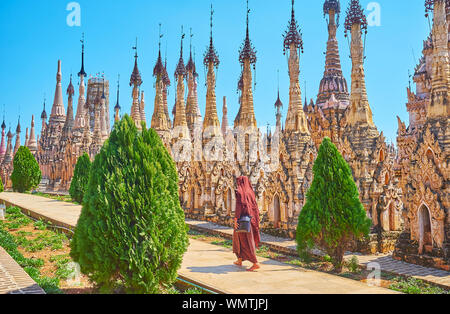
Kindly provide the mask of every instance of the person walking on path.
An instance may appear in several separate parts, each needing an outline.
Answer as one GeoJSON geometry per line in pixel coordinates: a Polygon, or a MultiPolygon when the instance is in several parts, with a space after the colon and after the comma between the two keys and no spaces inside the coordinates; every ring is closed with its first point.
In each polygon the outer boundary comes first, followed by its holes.
{"type": "Polygon", "coordinates": [[[259,246],[260,242],[260,234],[259,229],[260,215],[256,200],[255,194],[248,178],[249,177],[237,177],[236,206],[234,222],[233,245],[233,253],[237,255],[238,260],[234,264],[241,267],[243,261],[248,261],[254,264],[248,271],[254,271],[260,268],[256,256],[256,250],[259,246]],[[244,217],[251,217],[251,226],[249,232],[237,232],[239,225],[238,221],[244,217]]]}

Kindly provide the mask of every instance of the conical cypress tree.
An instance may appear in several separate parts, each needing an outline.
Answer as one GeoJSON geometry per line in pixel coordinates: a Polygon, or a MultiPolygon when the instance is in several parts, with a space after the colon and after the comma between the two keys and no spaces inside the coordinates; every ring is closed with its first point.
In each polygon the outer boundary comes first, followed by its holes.
{"type": "Polygon", "coordinates": [[[87,192],[84,198],[82,212],[71,245],[71,257],[80,264],[81,271],[86,274],[105,292],[114,290],[127,293],[158,293],[170,286],[177,279],[177,273],[188,245],[187,229],[184,219],[184,213],[180,205],[178,190],[178,176],[174,162],[156,132],[152,129],[139,132],[131,118],[126,115],[120,122],[116,123],[110,137],[105,143],[92,165],[87,192]]]}
{"type": "Polygon", "coordinates": [[[13,190],[22,193],[30,191],[38,186],[40,182],[42,177],[39,165],[35,158],[27,147],[21,146],[18,150],[14,157],[13,162],[13,171],[11,175],[11,179],[13,186],[13,190]]]}
{"type": "Polygon", "coordinates": [[[344,254],[349,242],[353,239],[368,236],[371,224],[371,220],[367,218],[365,210],[359,199],[359,193],[349,166],[329,138],[324,138],[320,148],[313,168],[314,178],[311,186],[307,194],[307,201],[298,218],[297,239],[298,251],[302,255],[315,246],[318,246],[326,251],[333,261],[336,271],[341,271],[344,254]]]}
{"type": "Polygon", "coordinates": [[[91,162],[89,156],[85,153],[80,156],[77,162],[74,172],[69,191],[71,198],[75,201],[81,204],[84,196],[87,189],[89,177],[91,166],[91,162]]]}

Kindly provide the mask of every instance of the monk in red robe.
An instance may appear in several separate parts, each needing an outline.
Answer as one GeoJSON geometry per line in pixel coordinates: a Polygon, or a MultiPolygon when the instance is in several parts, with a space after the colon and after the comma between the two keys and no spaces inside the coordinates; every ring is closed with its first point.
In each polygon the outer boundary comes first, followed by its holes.
{"type": "Polygon", "coordinates": [[[238,220],[244,216],[251,216],[251,231],[248,233],[239,233],[235,231],[233,235],[233,253],[235,253],[238,259],[234,264],[241,267],[243,261],[248,261],[254,264],[248,271],[254,271],[260,268],[256,256],[256,248],[258,248],[260,243],[260,234],[259,229],[260,215],[256,200],[255,194],[248,178],[246,177],[239,177],[237,180],[236,205],[234,226],[236,231],[238,228],[238,220]]]}

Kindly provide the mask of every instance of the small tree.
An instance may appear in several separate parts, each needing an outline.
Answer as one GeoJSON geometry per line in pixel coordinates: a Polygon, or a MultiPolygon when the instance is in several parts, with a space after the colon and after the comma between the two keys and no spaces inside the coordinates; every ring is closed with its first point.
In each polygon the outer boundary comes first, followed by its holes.
{"type": "Polygon", "coordinates": [[[4,187],[3,184],[2,179],[0,176],[0,193],[4,191],[4,187]]]}
{"type": "Polygon", "coordinates": [[[87,189],[89,179],[89,175],[91,167],[91,162],[89,156],[85,153],[80,156],[77,162],[74,172],[69,191],[71,198],[75,201],[81,204],[84,196],[87,189]]]}
{"type": "Polygon", "coordinates": [[[38,186],[42,178],[40,169],[38,164],[35,158],[27,147],[21,146],[18,150],[14,157],[13,162],[13,171],[11,175],[11,179],[13,187],[13,190],[22,193],[30,191],[38,186]]]}
{"type": "Polygon", "coordinates": [[[103,292],[119,291],[129,293],[158,293],[168,288],[177,279],[177,273],[188,245],[187,228],[184,220],[185,216],[179,202],[178,185],[178,176],[174,162],[156,132],[152,129],[139,132],[130,117],[126,115],[121,121],[116,123],[110,137],[106,142],[92,164],[88,187],[83,203],[83,207],[71,245],[71,256],[80,266],[81,271],[99,286],[103,292]]]}
{"type": "Polygon", "coordinates": [[[359,193],[349,166],[329,138],[324,138],[313,168],[314,178],[311,186],[307,194],[307,201],[299,216],[297,232],[297,242],[299,254],[303,255],[316,245],[325,250],[331,258],[337,272],[342,271],[344,253],[351,239],[358,239],[368,235],[372,221],[367,218],[365,210],[359,199],[359,193]]]}

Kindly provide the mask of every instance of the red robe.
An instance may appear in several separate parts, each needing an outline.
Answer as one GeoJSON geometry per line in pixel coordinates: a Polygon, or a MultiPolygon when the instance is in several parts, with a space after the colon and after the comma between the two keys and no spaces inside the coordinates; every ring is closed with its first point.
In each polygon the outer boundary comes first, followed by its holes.
{"type": "Polygon", "coordinates": [[[233,251],[238,257],[244,261],[249,261],[253,263],[257,263],[256,252],[256,248],[259,247],[260,241],[260,234],[259,229],[260,215],[256,200],[255,194],[247,177],[241,177],[237,179],[236,204],[235,216],[238,220],[243,216],[251,216],[251,233],[240,233],[234,232],[233,237],[233,251]]]}

